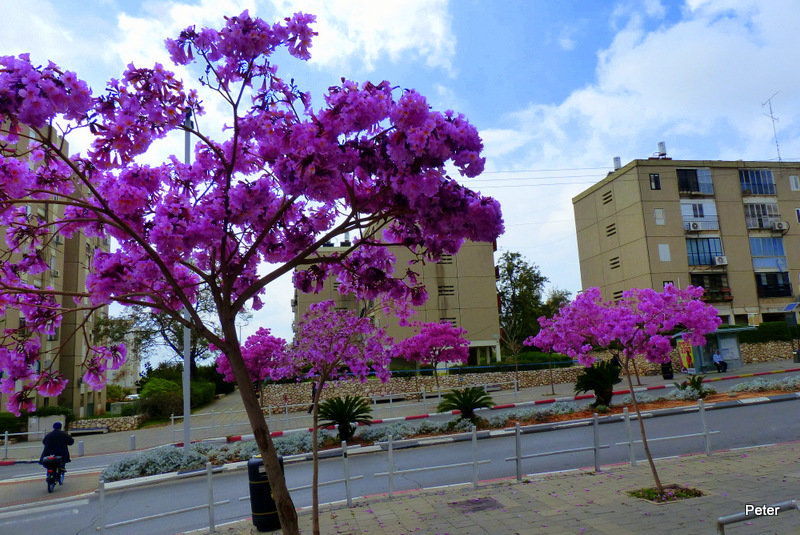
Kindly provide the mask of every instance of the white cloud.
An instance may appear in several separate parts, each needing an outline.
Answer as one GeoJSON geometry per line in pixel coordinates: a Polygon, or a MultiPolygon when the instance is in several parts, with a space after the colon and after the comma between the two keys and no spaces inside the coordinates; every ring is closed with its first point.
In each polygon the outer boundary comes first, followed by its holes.
{"type": "Polygon", "coordinates": [[[385,57],[395,61],[409,55],[416,57],[430,67],[441,68],[452,73],[456,40],[451,27],[447,0],[407,0],[401,1],[347,0],[272,0],[278,13],[290,14],[299,10],[317,15],[315,29],[318,33],[311,50],[312,58],[311,63],[326,67],[340,67],[358,62],[368,71],[373,70],[376,62],[385,57]]]}

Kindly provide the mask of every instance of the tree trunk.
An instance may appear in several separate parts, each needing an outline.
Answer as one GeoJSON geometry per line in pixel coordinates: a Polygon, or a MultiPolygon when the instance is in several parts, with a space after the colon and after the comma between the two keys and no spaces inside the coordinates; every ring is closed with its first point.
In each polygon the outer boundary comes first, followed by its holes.
{"type": "Polygon", "coordinates": [[[282,529],[283,535],[300,535],[296,510],[288,490],[284,476],[281,470],[276,451],[263,412],[257,399],[248,373],[241,355],[241,349],[238,342],[235,328],[232,321],[222,323],[225,339],[236,341],[224,350],[229,361],[236,380],[249,421],[262,458],[282,529]]]}
{"type": "Polygon", "coordinates": [[[636,374],[637,386],[641,386],[642,384],[640,380],[640,378],[637,366],[635,360],[636,359],[630,359],[632,360],[635,374],[636,374]]]}
{"type": "Polygon", "coordinates": [[[320,535],[319,510],[318,483],[318,462],[319,442],[318,425],[318,399],[320,395],[323,384],[321,379],[312,398],[313,407],[312,434],[312,453],[313,457],[312,470],[312,501],[313,535],[320,535]]]}
{"type": "Polygon", "coordinates": [[[642,417],[635,394],[630,373],[629,372],[630,358],[626,356],[624,362],[627,380],[635,412],[637,416],[641,434],[643,447],[654,479],[655,485],[659,494],[663,494],[663,487],[657,472],[648,444],[644,425],[642,417]]]}

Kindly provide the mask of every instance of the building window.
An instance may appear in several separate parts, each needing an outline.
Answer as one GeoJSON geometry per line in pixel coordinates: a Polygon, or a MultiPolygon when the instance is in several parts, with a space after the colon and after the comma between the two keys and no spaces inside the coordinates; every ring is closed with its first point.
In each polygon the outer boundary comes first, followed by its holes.
{"type": "Polygon", "coordinates": [[[713,188],[710,169],[677,169],[678,182],[679,192],[707,194],[709,195],[713,194],[713,188]]]}
{"type": "Polygon", "coordinates": [[[790,189],[793,191],[800,191],[800,176],[794,175],[790,175],[789,178],[790,189]]]}
{"type": "Polygon", "coordinates": [[[610,237],[616,234],[616,227],[615,223],[613,223],[606,226],[606,237],[610,237]]]}
{"type": "Polygon", "coordinates": [[[618,301],[622,299],[623,295],[623,291],[621,290],[613,292],[612,296],[614,300],[614,301],[618,301]]]}
{"type": "Polygon", "coordinates": [[[719,230],[719,224],[714,199],[710,200],[681,200],[680,204],[682,219],[685,229],[697,231],[702,230],[719,230]]]}
{"type": "Polygon", "coordinates": [[[791,285],[789,281],[789,273],[785,272],[771,272],[767,273],[761,272],[755,273],[758,297],[778,297],[791,296],[792,292],[791,285]]]}
{"type": "Polygon", "coordinates": [[[453,326],[457,326],[457,318],[453,317],[441,317],[440,319],[440,323],[448,323],[452,325],[453,326]]]}
{"type": "Polygon", "coordinates": [[[753,267],[756,269],[776,269],[782,272],[786,267],[786,261],[784,249],[781,237],[750,237],[750,243],[751,253],[753,260],[753,267]]]}
{"type": "Polygon", "coordinates": [[[800,223],[800,208],[795,208],[796,216],[798,223],[800,223]]]}
{"type": "Polygon", "coordinates": [[[717,238],[700,238],[696,239],[687,239],[686,242],[688,257],[688,263],[690,266],[703,265],[715,265],[714,258],[722,255],[721,239],[717,238]]]}
{"type": "Polygon", "coordinates": [[[602,200],[602,204],[605,205],[611,203],[613,200],[613,194],[611,190],[609,190],[603,194],[601,200],[602,200]]]}
{"type": "Polygon", "coordinates": [[[664,209],[658,208],[654,210],[654,214],[655,224],[661,226],[665,225],[665,214],[664,209]]]}
{"type": "Polygon", "coordinates": [[[651,173],[650,175],[649,173],[650,189],[653,190],[661,190],[661,186],[660,175],[657,173],[651,173]]]}
{"type": "Polygon", "coordinates": [[[772,228],[773,224],[780,221],[780,213],[777,203],[745,203],[744,206],[747,229],[767,229],[772,228]]]}
{"type": "Polygon", "coordinates": [[[671,260],[670,249],[669,244],[658,244],[659,258],[661,262],[670,262],[671,260]]]}
{"type": "Polygon", "coordinates": [[[609,266],[611,270],[620,268],[621,264],[620,258],[621,257],[617,256],[609,259],[609,266]]]}
{"type": "Polygon", "coordinates": [[[440,264],[452,264],[453,262],[453,255],[444,253],[440,255],[440,258],[438,262],[440,264]]]}
{"type": "Polygon", "coordinates": [[[771,169],[741,169],[739,172],[741,189],[743,194],[762,195],[775,195],[775,185],[773,175],[771,169]]]}

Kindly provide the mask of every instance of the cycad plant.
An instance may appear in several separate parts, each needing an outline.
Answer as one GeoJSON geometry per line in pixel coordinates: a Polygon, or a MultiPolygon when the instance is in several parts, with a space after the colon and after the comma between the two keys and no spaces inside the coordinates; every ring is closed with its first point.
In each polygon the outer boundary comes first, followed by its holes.
{"type": "Polygon", "coordinates": [[[611,361],[604,361],[598,360],[593,363],[591,367],[584,368],[577,377],[574,390],[578,393],[593,391],[595,395],[595,401],[592,406],[603,406],[610,407],[611,400],[613,395],[613,386],[621,381],[620,372],[620,367],[611,361]]]}
{"type": "Polygon", "coordinates": [[[453,390],[443,396],[438,408],[440,412],[456,410],[460,411],[460,417],[475,423],[477,419],[474,410],[481,408],[489,408],[495,405],[490,395],[485,392],[481,387],[468,387],[461,390],[453,390]]]}
{"type": "Polygon", "coordinates": [[[319,426],[324,427],[335,425],[338,427],[339,441],[349,441],[353,437],[357,424],[363,424],[368,425],[372,423],[371,413],[372,409],[367,399],[361,397],[348,395],[343,398],[339,397],[330,398],[326,400],[319,405],[319,416],[321,420],[319,426]]]}

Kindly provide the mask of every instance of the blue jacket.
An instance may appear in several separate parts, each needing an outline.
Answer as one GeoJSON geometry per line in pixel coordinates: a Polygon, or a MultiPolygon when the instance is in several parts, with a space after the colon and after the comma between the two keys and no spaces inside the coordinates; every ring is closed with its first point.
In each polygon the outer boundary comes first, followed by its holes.
{"type": "Polygon", "coordinates": [[[61,456],[64,463],[71,461],[68,446],[74,444],[74,439],[67,433],[60,429],[54,429],[43,438],[44,449],[40,457],[40,463],[43,458],[49,455],[56,455],[61,456]]]}

